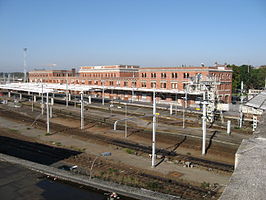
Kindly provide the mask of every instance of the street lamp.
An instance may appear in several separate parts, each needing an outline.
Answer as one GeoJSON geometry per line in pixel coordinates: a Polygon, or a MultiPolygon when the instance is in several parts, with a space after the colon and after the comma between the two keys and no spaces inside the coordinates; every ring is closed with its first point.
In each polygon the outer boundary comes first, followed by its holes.
{"type": "Polygon", "coordinates": [[[96,155],[95,159],[93,160],[90,170],[89,179],[91,179],[92,175],[92,171],[95,161],[100,157],[104,157],[111,156],[111,152],[104,152],[99,155],[96,155]]]}

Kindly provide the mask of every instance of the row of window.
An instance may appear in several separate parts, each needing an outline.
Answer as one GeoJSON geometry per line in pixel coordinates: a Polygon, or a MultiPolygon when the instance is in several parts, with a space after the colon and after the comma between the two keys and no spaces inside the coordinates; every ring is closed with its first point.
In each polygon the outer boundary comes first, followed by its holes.
{"type": "Polygon", "coordinates": [[[227,79],[230,79],[231,78],[231,74],[227,73],[212,73],[211,75],[216,78],[221,79],[225,79],[223,78],[227,79]]]}
{"type": "MultiPolygon", "coordinates": [[[[178,73],[171,73],[171,78],[178,78],[178,73]]],[[[167,78],[167,73],[160,73],[160,77],[163,78],[167,78]]],[[[150,76],[151,78],[155,78],[157,77],[157,73],[151,73],[150,76]]],[[[189,73],[183,73],[183,78],[189,78],[189,73]]],[[[141,73],[141,77],[143,78],[147,78],[147,73],[141,73]]]]}
{"type": "Polygon", "coordinates": [[[31,77],[49,77],[47,76],[54,77],[68,77],[66,76],[70,77],[73,75],[69,73],[69,74],[60,73],[54,74],[41,73],[39,74],[30,74],[31,77]]]}
{"type": "Polygon", "coordinates": [[[116,77],[116,74],[114,73],[106,73],[108,74],[104,73],[84,73],[83,72],[82,77],[116,77]]]}

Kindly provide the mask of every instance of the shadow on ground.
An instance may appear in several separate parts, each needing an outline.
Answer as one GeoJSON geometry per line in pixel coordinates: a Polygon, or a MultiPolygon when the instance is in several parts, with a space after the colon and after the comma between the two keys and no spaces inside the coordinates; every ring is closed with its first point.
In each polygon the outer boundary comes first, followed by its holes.
{"type": "Polygon", "coordinates": [[[16,157],[23,159],[41,164],[47,165],[51,165],[51,164],[75,155],[82,153],[82,152],[65,149],[64,148],[54,147],[38,143],[30,142],[7,137],[3,136],[0,136],[0,153],[1,153],[16,157]]]}

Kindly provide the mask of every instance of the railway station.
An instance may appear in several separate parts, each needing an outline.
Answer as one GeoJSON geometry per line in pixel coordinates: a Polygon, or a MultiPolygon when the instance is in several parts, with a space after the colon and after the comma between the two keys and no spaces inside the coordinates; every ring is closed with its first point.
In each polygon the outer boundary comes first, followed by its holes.
{"type": "MultiPolygon", "coordinates": [[[[8,80],[0,85],[1,110],[0,115],[1,120],[5,121],[1,138],[1,142],[7,146],[21,146],[23,141],[15,140],[7,140],[6,135],[28,141],[36,141],[41,144],[75,151],[76,153],[65,158],[60,158],[61,152],[45,159],[50,163],[41,163],[57,169],[76,168],[72,173],[80,173],[93,180],[100,179],[133,186],[141,185],[145,188],[161,192],[169,190],[171,195],[182,194],[187,198],[198,199],[202,198],[211,199],[220,197],[234,170],[235,160],[235,155],[243,139],[248,139],[252,133],[256,130],[263,111],[262,105],[257,108],[257,112],[251,113],[247,106],[254,106],[253,101],[260,98],[264,93],[254,97],[248,103],[241,105],[241,112],[230,112],[229,102],[222,101],[227,99],[226,95],[220,96],[220,89],[223,84],[222,74],[219,80],[213,76],[203,75],[206,70],[203,66],[203,72],[198,71],[186,80],[178,80],[183,87],[171,88],[149,87],[122,87],[110,85],[101,85],[98,77],[93,81],[96,85],[90,84],[89,80],[81,81],[85,77],[91,77],[100,75],[81,75],[81,70],[78,77],[74,70],[46,71],[29,73],[29,81],[15,82],[8,80]],[[162,96],[168,94],[178,97],[162,99],[162,96]],[[183,193],[184,188],[190,188],[188,193],[183,193]],[[163,184],[162,188],[156,184],[163,184]],[[241,114],[242,121],[238,120],[241,114]],[[129,180],[124,178],[130,176],[129,180]],[[43,73],[49,75],[39,75],[43,73]]],[[[147,73],[146,77],[151,75],[146,70],[136,67],[116,66],[119,72],[124,67],[135,72],[133,78],[137,85],[141,83],[143,70],[147,73]]],[[[27,148],[30,156],[22,159],[30,159],[41,156],[33,154],[31,148],[39,149],[38,145],[33,147],[31,143],[23,143],[27,148]]],[[[82,70],[105,70],[106,67],[83,67],[82,70]]],[[[104,82],[109,83],[119,75],[111,75],[104,82]]],[[[223,68],[228,75],[224,75],[229,79],[231,72],[223,68]]],[[[165,77],[178,72],[170,71],[165,77]]],[[[231,91],[224,90],[230,97],[231,91]]],[[[44,149],[39,152],[51,150],[44,149]]],[[[109,67],[114,71],[114,66],[109,67]]],[[[8,155],[13,155],[12,150],[8,155]]],[[[182,77],[179,73],[177,77],[182,77]]],[[[172,79],[168,81],[169,85],[172,79]]]]}

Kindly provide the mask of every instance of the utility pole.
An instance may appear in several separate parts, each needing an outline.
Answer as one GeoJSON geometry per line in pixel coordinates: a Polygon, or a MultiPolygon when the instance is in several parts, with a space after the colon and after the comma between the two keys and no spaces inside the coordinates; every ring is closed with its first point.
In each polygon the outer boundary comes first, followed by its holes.
{"type": "Polygon", "coordinates": [[[44,103],[43,99],[44,101],[43,96],[43,83],[42,86],[42,90],[41,103],[41,113],[43,116],[44,112],[44,103]]]}
{"type": "Polygon", "coordinates": [[[66,97],[66,107],[68,107],[68,97],[69,99],[68,94],[68,74],[66,74],[66,95],[65,93],[66,97]]]}
{"type": "Polygon", "coordinates": [[[153,121],[152,125],[153,123],[152,139],[152,166],[150,167],[154,168],[155,166],[155,142],[156,126],[156,98],[155,89],[153,92],[153,121]]]}
{"type": "Polygon", "coordinates": [[[85,129],[84,128],[84,107],[83,102],[84,104],[83,99],[83,92],[81,92],[81,106],[80,110],[81,108],[80,114],[81,112],[81,130],[85,129]]]}
{"type": "Polygon", "coordinates": [[[34,111],[34,97],[33,96],[34,96],[32,91],[32,112],[34,111]]]}
{"type": "MultiPolygon", "coordinates": [[[[125,139],[127,136],[127,120],[125,120],[125,135],[125,139]]],[[[125,119],[127,118],[127,103],[125,103],[125,119]]]]}
{"type": "Polygon", "coordinates": [[[203,109],[202,124],[203,137],[202,144],[202,155],[205,155],[206,151],[206,128],[207,130],[206,126],[206,122],[207,118],[206,109],[207,102],[206,101],[206,95],[204,91],[203,96],[203,109]]]}
{"type": "Polygon", "coordinates": [[[243,114],[242,110],[243,102],[243,81],[241,81],[241,95],[240,99],[241,101],[239,109],[240,113],[239,127],[242,128],[243,120],[243,114]]]}
{"type": "Polygon", "coordinates": [[[183,106],[184,104],[183,109],[183,130],[185,127],[185,111],[187,107],[187,91],[185,88],[185,95],[183,99],[184,99],[184,100],[183,104],[184,102],[183,106]]]}
{"type": "Polygon", "coordinates": [[[8,73],[8,83],[10,83],[10,73],[8,73]]]}
{"type": "Polygon", "coordinates": [[[52,93],[51,101],[50,106],[50,118],[52,118],[52,113],[53,101],[54,101],[53,98],[54,97],[54,93],[52,93]]]}
{"type": "Polygon", "coordinates": [[[133,101],[134,92],[133,85],[132,87],[132,91],[131,102],[132,104],[134,100],[133,101]]]}
{"type": "Polygon", "coordinates": [[[49,135],[50,131],[50,126],[49,122],[50,124],[49,120],[50,116],[49,115],[49,94],[47,91],[46,102],[47,106],[46,104],[47,112],[46,111],[47,118],[47,132],[49,135]]]}
{"type": "Polygon", "coordinates": [[[102,104],[103,106],[105,102],[104,101],[104,96],[105,95],[104,91],[105,93],[104,88],[105,90],[104,86],[105,82],[103,80],[102,83],[102,88],[103,86],[102,91],[102,104]]]}
{"type": "Polygon", "coordinates": [[[24,83],[25,83],[27,78],[26,69],[26,58],[27,48],[23,48],[24,56],[24,83]]]}

